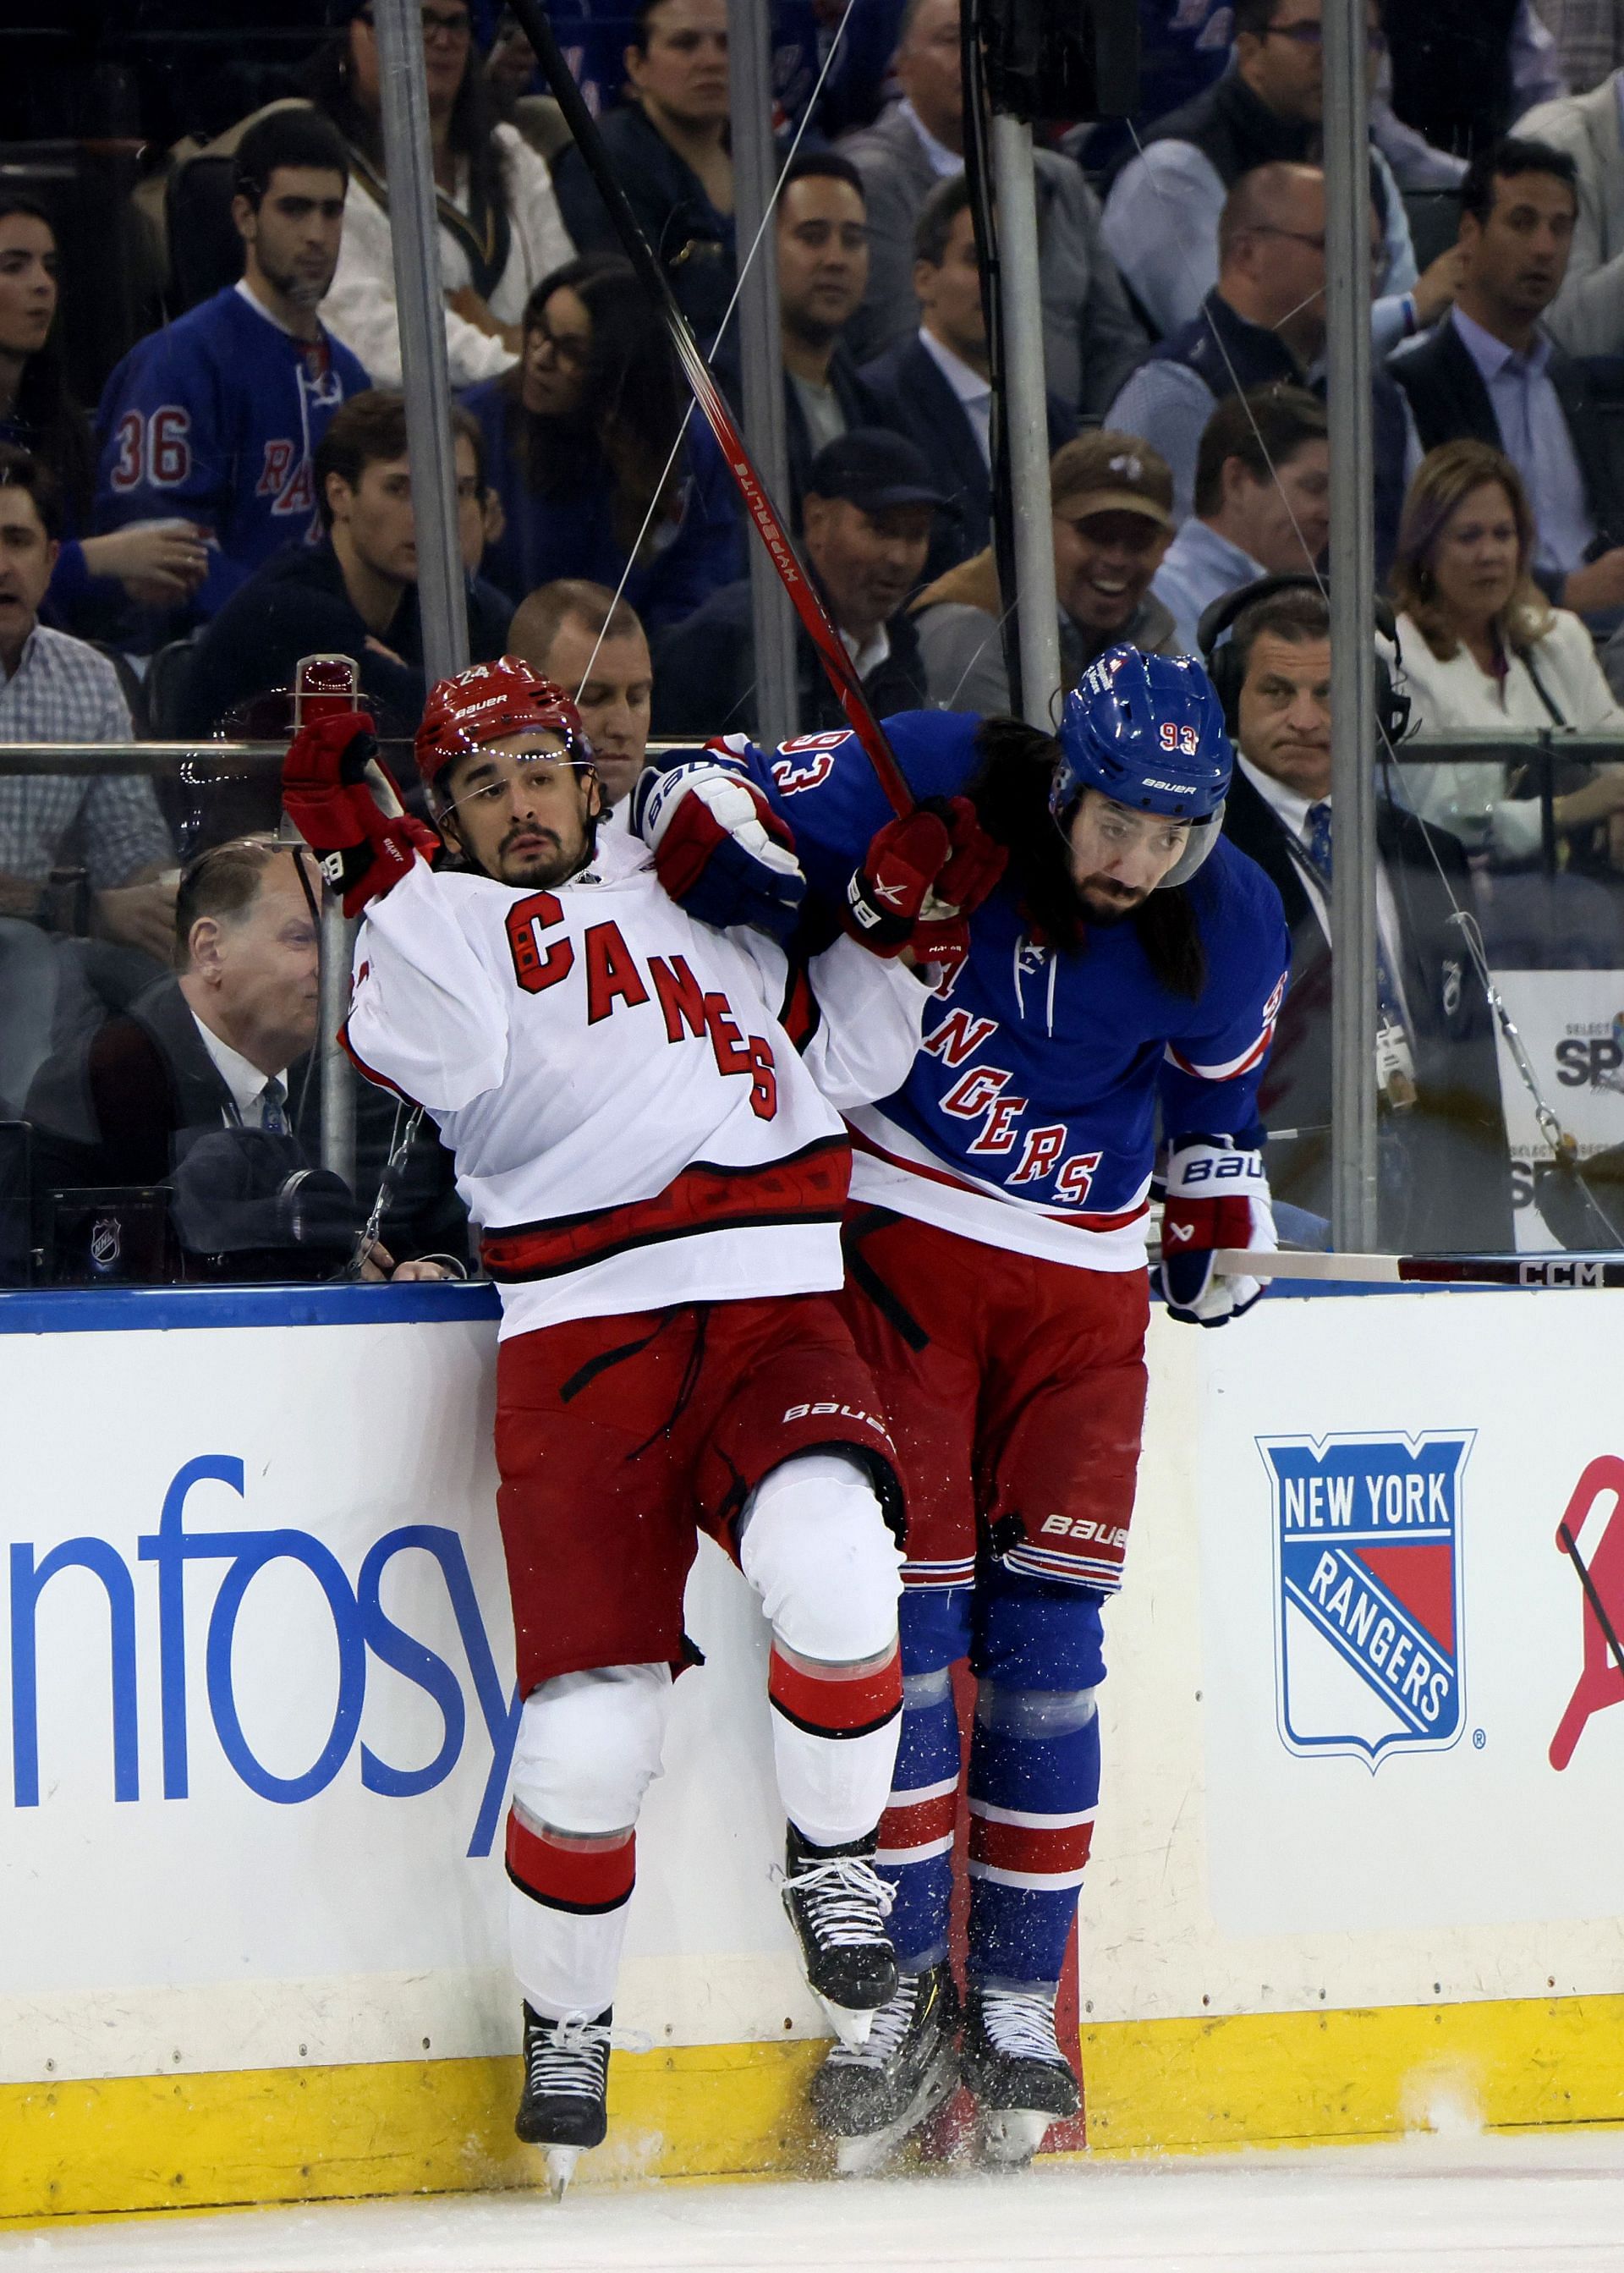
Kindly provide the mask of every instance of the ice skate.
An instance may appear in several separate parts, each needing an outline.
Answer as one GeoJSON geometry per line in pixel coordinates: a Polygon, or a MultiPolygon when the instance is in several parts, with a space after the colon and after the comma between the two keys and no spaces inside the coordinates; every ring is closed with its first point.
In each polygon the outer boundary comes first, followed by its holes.
{"type": "Polygon", "coordinates": [[[550,2189],[555,2199],[561,2198],[572,2178],[580,2152],[602,2142],[607,2131],[606,2091],[612,2008],[606,2008],[595,2018],[580,2013],[556,2021],[537,2015],[527,2003],[524,2007],[524,2086],[514,2127],[520,2140],[545,2147],[550,2189]]]}
{"type": "Polygon", "coordinates": [[[1059,2045],[1055,2029],[1053,1996],[1044,1992],[992,1989],[971,1989],[960,2060],[962,2078],[977,2104],[984,2157],[992,2164],[1018,2168],[1029,2164],[1053,2120],[1077,2114],[1081,2102],[1078,2076],[1059,2045]]]}
{"type": "Polygon", "coordinates": [[[878,1834],[834,1848],[818,1848],[805,1841],[792,1825],[788,1828],[784,1905],[799,1942],[807,1978],[844,2045],[857,2047],[865,2043],[876,2012],[894,1996],[899,1982],[894,1952],[885,1924],[894,1896],[873,1866],[878,1834]]]}
{"type": "Polygon", "coordinates": [[[945,1962],[918,1974],[902,1975],[895,1994],[876,2011],[866,2043],[855,2047],[839,2042],[831,2049],[810,2089],[811,2111],[820,2129],[836,2139],[839,2174],[858,2176],[875,2171],[950,2097],[957,2083],[956,2037],[960,2007],[950,1969],[945,1962]]]}

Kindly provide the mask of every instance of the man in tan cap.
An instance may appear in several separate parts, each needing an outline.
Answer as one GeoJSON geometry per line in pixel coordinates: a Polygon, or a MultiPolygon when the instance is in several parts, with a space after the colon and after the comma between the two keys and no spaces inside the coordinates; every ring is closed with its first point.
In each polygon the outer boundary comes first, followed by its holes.
{"type": "MultiPolygon", "coordinates": [[[[1172,476],[1162,456],[1136,436],[1107,429],[1089,432],[1063,446],[1051,462],[1051,488],[1062,686],[1074,686],[1096,655],[1121,641],[1159,654],[1177,651],[1173,617],[1149,589],[1174,529],[1172,476]]],[[[989,548],[948,572],[923,591],[913,611],[932,706],[990,716],[1010,709],[1000,626],[1003,611],[993,551],[989,548]]]]}

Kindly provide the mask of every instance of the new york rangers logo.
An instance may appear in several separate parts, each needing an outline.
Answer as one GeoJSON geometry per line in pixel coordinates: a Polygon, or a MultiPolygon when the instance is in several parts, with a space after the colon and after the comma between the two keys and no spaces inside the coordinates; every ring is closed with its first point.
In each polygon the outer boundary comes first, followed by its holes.
{"type": "Polygon", "coordinates": [[[1463,1724],[1461,1481],[1475,1431],[1410,1437],[1402,1434],[1257,1440],[1272,1481],[1277,1714],[1283,1740],[1292,1752],[1354,1755],[1375,1767],[1390,1752],[1443,1750],[1456,1741],[1463,1724]]]}

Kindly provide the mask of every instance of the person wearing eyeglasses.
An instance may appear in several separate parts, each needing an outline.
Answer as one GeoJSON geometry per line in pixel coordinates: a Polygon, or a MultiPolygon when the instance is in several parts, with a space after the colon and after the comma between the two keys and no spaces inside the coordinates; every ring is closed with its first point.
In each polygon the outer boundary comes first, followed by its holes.
{"type": "MultiPolygon", "coordinates": [[[[451,384],[462,388],[512,367],[519,358],[522,311],[535,283],[573,251],[545,163],[513,126],[494,123],[483,69],[474,46],[468,0],[424,0],[422,19],[451,384]]],[[[341,33],[316,56],[305,77],[305,92],[338,128],[349,148],[351,186],[338,269],[322,313],[330,328],[358,356],[378,386],[399,386],[401,373],[387,183],[383,147],[379,53],[370,0],[360,0],[341,33]]]]}
{"type": "MultiPolygon", "coordinates": [[[[1141,149],[1122,168],[1111,186],[1104,214],[1104,239],[1146,317],[1164,338],[1197,315],[1220,267],[1219,221],[1225,196],[1243,174],[1267,164],[1318,162],[1323,145],[1322,0],[1236,0],[1233,67],[1209,90],[1148,129],[1141,149]]],[[[1453,248],[1418,275],[1403,199],[1386,159],[1373,144],[1370,158],[1373,198],[1381,221],[1381,294],[1373,309],[1373,346],[1381,356],[1443,312],[1453,298],[1458,263],[1453,248]]],[[[1368,0],[1367,50],[1372,78],[1381,58],[1382,42],[1375,0],[1368,0]]]]}
{"type": "MultiPolygon", "coordinates": [[[[1173,472],[1177,516],[1181,523],[1192,515],[1201,439],[1216,406],[1233,394],[1274,385],[1308,386],[1320,395],[1325,393],[1326,208],[1324,175],[1315,167],[1273,162],[1240,176],[1226,197],[1219,222],[1219,277],[1194,317],[1162,343],[1119,394],[1108,416],[1110,426],[1144,436],[1165,457],[1173,472]]],[[[1403,393],[1379,361],[1372,370],[1376,550],[1381,572],[1393,557],[1407,473],[1419,461],[1420,451],[1403,393]]],[[[1380,219],[1372,203],[1373,257],[1378,255],[1380,219]]]]}
{"type": "Polygon", "coordinates": [[[744,573],[744,536],[730,474],[718,451],[689,446],[696,419],[675,453],[690,403],[664,327],[625,259],[589,254],[543,277],[524,310],[521,361],[512,371],[468,392],[465,408],[479,424],[492,485],[501,498],[504,526],[484,553],[483,572],[516,605],[538,586],[580,577],[619,589],[651,628],[677,620],[744,573]]]}

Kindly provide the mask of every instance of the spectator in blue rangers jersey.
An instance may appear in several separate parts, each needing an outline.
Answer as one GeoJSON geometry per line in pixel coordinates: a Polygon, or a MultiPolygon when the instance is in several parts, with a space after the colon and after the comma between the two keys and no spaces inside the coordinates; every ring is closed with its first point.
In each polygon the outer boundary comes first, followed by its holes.
{"type": "MultiPolygon", "coordinates": [[[[1052,2013],[1098,1799],[1102,1606],[1121,1579],[1145,1397],[1146,1232],[1158,1110],[1166,1146],[1162,1289],[1175,1318],[1217,1326],[1257,1298],[1257,1280],[1215,1275],[1214,1248],[1273,1248],[1256,1091],[1285,983],[1287,943],[1279,892],[1219,831],[1233,758],[1216,696],[1200,664],[1117,646],[1087,670],[1052,738],[1009,718],[916,712],[887,722],[891,746],[921,805],[906,825],[958,925],[922,919],[923,889],[887,908],[847,888],[853,859],[887,810],[878,783],[851,734],[808,736],[767,754],[743,742],[640,782],[633,812],[666,867],[702,842],[683,806],[742,767],[792,829],[812,910],[944,972],[909,1077],[892,1097],[848,1114],[856,1153],[848,1225],[848,1317],[887,1401],[910,1508],[902,1616],[904,1731],[876,1862],[896,1890],[890,1924],[902,1978],[864,2047],[834,2049],[813,2085],[813,2109],[852,2168],[872,2164],[964,2082],[979,2104],[990,2155],[1021,2162],[1080,2096],[1052,2013]],[[969,1773],[970,1912],[963,2036],[947,1947],[961,1751],[949,1669],[967,1654],[978,1684],[969,1773]]],[[[760,863],[755,896],[767,920],[785,895],[760,863]]],[[[725,839],[738,878],[745,842],[725,839]]]]}
{"type": "MultiPolygon", "coordinates": [[[[0,778],[0,1102],[16,1107],[49,1043],[64,963],[51,896],[52,872],[71,861],[82,869],[89,894],[88,919],[100,941],[129,957],[144,986],[167,964],[173,921],[174,881],[161,881],[174,852],[150,783],[143,776],[30,775],[0,778]]],[[[55,484],[49,471],[12,446],[0,444],[0,743],[125,744],[132,739],[131,722],[112,663],[84,642],[38,623],[38,612],[56,564],[61,524],[55,484]]]]}
{"type": "Polygon", "coordinates": [[[584,578],[617,588],[631,562],[625,593],[651,628],[678,620],[744,572],[743,535],[731,477],[715,449],[683,449],[668,471],[668,460],[690,406],[667,334],[625,259],[595,254],[564,265],[541,281],[525,309],[522,352],[518,368],[469,391],[465,402],[482,430],[490,483],[501,499],[504,527],[486,553],[485,572],[515,604],[538,586],[565,578],[584,578]]]}
{"type": "MultiPolygon", "coordinates": [[[[330,124],[306,109],[275,109],[247,131],[238,147],[234,217],[245,250],[243,278],[138,344],[109,379],[100,410],[96,517],[105,528],[156,515],[189,521],[207,533],[210,569],[191,605],[194,619],[209,619],[251,572],[287,544],[319,537],[313,477],[314,452],[335,409],[370,384],[360,362],[323,328],[317,310],[334,274],[343,227],[348,170],[342,143],[330,124]]],[[[172,617],[134,642],[148,648],[183,626],[172,617]]]]}

